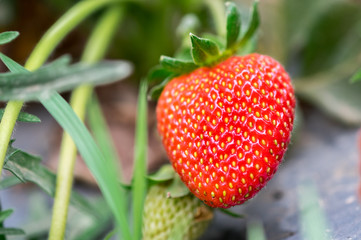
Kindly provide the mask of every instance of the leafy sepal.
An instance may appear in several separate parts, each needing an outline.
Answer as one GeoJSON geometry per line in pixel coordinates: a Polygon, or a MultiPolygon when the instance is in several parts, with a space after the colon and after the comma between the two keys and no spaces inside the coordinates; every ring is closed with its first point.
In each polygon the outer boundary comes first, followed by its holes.
{"type": "Polygon", "coordinates": [[[158,183],[169,181],[175,178],[175,173],[172,166],[169,164],[166,165],[162,166],[157,172],[151,175],[147,176],[148,179],[153,182],[158,183]]]}
{"type": "Polygon", "coordinates": [[[170,76],[166,78],[159,84],[151,88],[151,89],[148,94],[148,98],[154,100],[158,99],[167,83],[177,75],[170,75],[170,76]]]}
{"type": "Polygon", "coordinates": [[[147,77],[148,86],[150,84],[154,84],[154,83],[158,84],[158,83],[163,81],[166,78],[173,74],[172,72],[166,69],[159,65],[153,67],[150,71],[147,77]]]}
{"type": "Polygon", "coordinates": [[[160,60],[160,64],[166,69],[174,73],[180,74],[184,74],[185,73],[190,72],[197,68],[197,66],[194,62],[188,61],[178,60],[178,59],[166,56],[161,56],[160,60]]]}
{"type": "Polygon", "coordinates": [[[192,56],[195,64],[202,66],[203,65],[207,65],[213,63],[213,62],[220,54],[219,48],[215,42],[209,39],[203,38],[201,38],[191,33],[190,32],[190,37],[192,46],[191,50],[192,52],[192,56]]]}
{"type": "Polygon", "coordinates": [[[189,190],[181,180],[177,174],[176,174],[172,182],[167,188],[167,197],[170,198],[176,198],[183,197],[189,194],[190,192],[189,190]]]}
{"type": "Polygon", "coordinates": [[[227,19],[226,28],[227,32],[226,38],[227,42],[226,44],[227,48],[233,47],[236,43],[240,35],[241,29],[241,14],[235,3],[231,2],[226,2],[226,13],[227,19]]]}
{"type": "MultiPolygon", "coordinates": [[[[235,54],[239,54],[243,55],[254,51],[256,47],[256,39],[254,36],[259,25],[258,0],[255,0],[251,13],[248,27],[241,38],[241,14],[235,3],[226,2],[226,15],[227,19],[226,28],[226,40],[223,35],[221,36],[216,36],[205,34],[200,37],[190,33],[191,47],[183,42],[181,45],[182,47],[176,53],[175,58],[165,56],[161,56],[160,61],[160,66],[163,68],[157,68],[156,70],[152,70],[148,76],[148,82],[151,83],[160,84],[153,87],[148,95],[152,99],[156,100],[160,95],[165,85],[173,78],[177,76],[189,73],[199,67],[205,66],[210,67],[222,61],[235,54]]],[[[182,32],[186,32],[191,28],[188,28],[182,32]]]]}

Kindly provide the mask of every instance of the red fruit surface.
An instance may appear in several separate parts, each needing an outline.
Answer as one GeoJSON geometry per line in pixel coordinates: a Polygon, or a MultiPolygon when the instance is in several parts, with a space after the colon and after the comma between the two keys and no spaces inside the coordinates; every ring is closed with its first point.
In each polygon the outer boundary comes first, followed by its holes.
{"type": "Polygon", "coordinates": [[[213,67],[202,67],[189,74],[174,78],[167,85],[160,96],[157,107],[158,128],[164,145],[171,162],[175,170],[193,194],[210,206],[225,208],[240,204],[251,198],[272,178],[280,163],[290,141],[290,136],[293,126],[295,102],[294,91],[288,75],[280,64],[270,57],[257,54],[251,54],[243,57],[234,56],[213,67]]]}

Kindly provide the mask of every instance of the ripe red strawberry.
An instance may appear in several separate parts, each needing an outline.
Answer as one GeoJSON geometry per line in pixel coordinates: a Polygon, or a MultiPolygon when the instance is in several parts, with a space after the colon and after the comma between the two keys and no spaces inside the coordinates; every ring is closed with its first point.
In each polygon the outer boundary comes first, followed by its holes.
{"type": "Polygon", "coordinates": [[[193,194],[210,206],[225,208],[240,204],[251,198],[272,178],[280,163],[290,141],[290,136],[293,126],[295,102],[294,91],[288,75],[280,64],[270,57],[257,54],[252,54],[242,57],[234,56],[212,67],[203,67],[195,70],[191,73],[174,78],[167,84],[158,101],[157,110],[158,128],[164,145],[171,162],[175,170],[193,194]]]}

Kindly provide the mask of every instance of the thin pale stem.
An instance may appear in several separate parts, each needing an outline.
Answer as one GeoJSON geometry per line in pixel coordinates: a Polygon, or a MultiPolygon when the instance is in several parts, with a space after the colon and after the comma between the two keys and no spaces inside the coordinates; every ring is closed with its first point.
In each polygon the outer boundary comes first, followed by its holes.
{"type": "MultiPolygon", "coordinates": [[[[58,239],[59,236],[64,237],[65,229],[70,197],[73,181],[73,174],[77,151],[76,147],[70,136],[66,133],[64,133],[60,150],[59,163],[57,175],[56,190],[53,209],[52,222],[49,237],[49,239],[58,239]]],[[[88,41],[82,57],[82,62],[93,63],[103,58],[105,54],[116,28],[122,15],[122,8],[112,6],[107,11],[97,25],[88,41]]],[[[71,105],[74,111],[83,122],[86,112],[86,107],[91,95],[93,91],[93,86],[85,85],[77,88],[72,94],[71,101],[71,105]]]]}
{"type": "Polygon", "coordinates": [[[0,178],[1,176],[1,171],[3,167],[9,142],[16,122],[16,120],[19,114],[23,104],[23,102],[19,101],[11,101],[13,102],[9,102],[5,110],[2,120],[0,124],[0,178]]]}

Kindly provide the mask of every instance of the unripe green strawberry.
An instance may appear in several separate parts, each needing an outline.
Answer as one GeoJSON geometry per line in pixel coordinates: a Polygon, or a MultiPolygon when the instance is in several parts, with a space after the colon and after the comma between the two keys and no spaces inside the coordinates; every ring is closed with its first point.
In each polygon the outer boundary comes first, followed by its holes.
{"type": "Polygon", "coordinates": [[[157,109],[158,129],[169,158],[175,170],[193,194],[210,206],[225,208],[240,204],[253,197],[272,177],[280,164],[289,143],[293,126],[295,102],[294,91],[288,75],[280,64],[270,57],[257,54],[252,54],[241,57],[235,55],[212,67],[201,67],[188,74],[182,75],[173,79],[167,84],[158,101],[157,109]]]}
{"type": "Polygon", "coordinates": [[[168,240],[175,236],[184,235],[179,239],[190,240],[196,239],[202,235],[213,216],[213,213],[200,201],[194,196],[189,194],[185,196],[176,198],[167,198],[166,186],[163,184],[159,184],[151,187],[146,197],[143,218],[143,240],[168,240]]]}

